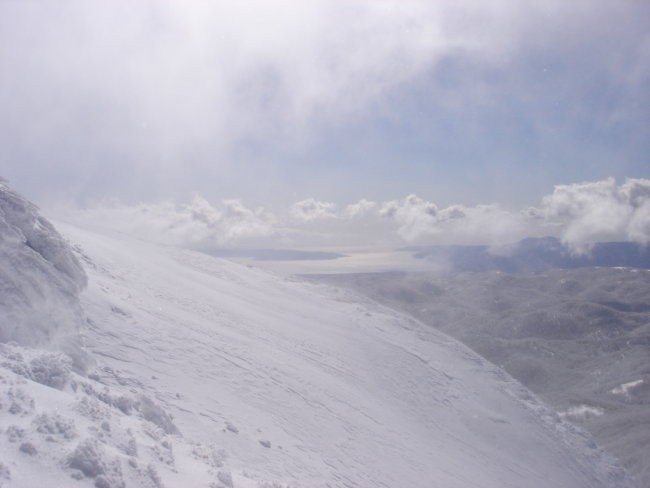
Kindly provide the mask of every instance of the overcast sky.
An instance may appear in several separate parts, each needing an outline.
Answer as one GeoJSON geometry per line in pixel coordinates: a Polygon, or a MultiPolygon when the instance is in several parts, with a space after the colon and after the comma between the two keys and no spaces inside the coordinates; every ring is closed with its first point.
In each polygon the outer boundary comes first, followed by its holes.
{"type": "MultiPolygon", "coordinates": [[[[556,185],[599,181],[615,193],[624,192],[625,178],[650,178],[650,4],[647,0],[511,1],[261,1],[56,1],[0,0],[0,174],[29,198],[44,206],[63,199],[76,205],[95,206],[109,199],[122,205],[197,205],[196,194],[209,206],[232,209],[233,201],[273,226],[310,221],[310,212],[339,217],[361,201],[383,216],[407,218],[405,208],[446,210],[456,203],[466,208],[548,208],[556,185]]],[[[435,235],[401,223],[397,227],[403,240],[435,235]]]]}

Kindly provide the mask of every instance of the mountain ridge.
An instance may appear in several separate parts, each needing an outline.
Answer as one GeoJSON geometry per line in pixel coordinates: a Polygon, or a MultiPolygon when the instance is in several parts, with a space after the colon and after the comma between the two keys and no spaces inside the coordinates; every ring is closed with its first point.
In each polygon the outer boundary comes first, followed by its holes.
{"type": "Polygon", "coordinates": [[[399,251],[412,253],[415,258],[440,263],[443,268],[455,272],[482,272],[486,271],[519,272],[540,272],[555,268],[570,269],[585,267],[630,267],[642,269],[650,269],[650,246],[631,242],[597,242],[585,253],[575,253],[557,238],[548,236],[541,238],[526,238],[511,246],[495,249],[485,245],[466,246],[454,245],[412,246],[400,248],[399,251]]]}

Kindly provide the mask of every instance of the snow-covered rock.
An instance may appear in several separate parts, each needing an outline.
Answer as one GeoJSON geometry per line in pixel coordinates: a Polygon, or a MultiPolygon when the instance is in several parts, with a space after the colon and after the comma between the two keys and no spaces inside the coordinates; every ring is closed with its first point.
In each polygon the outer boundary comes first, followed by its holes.
{"type": "MultiPolygon", "coordinates": [[[[192,444],[175,433],[166,432],[173,424],[164,410],[153,400],[143,397],[126,386],[107,386],[104,379],[116,376],[110,368],[97,368],[86,377],[71,371],[64,380],[54,385],[41,382],[32,375],[32,363],[53,364],[51,354],[41,350],[12,345],[0,344],[0,487],[30,488],[35,486],[117,488],[134,487],[155,488],[181,486],[215,486],[220,473],[230,473],[221,459],[217,448],[209,444],[192,444]],[[167,429],[160,427],[152,411],[167,418],[167,429]]],[[[124,376],[118,376],[122,382],[129,379],[124,376]]]]}
{"type": "Polygon", "coordinates": [[[76,366],[82,366],[86,360],[79,344],[78,330],[84,320],[78,297],[79,292],[86,286],[86,276],[82,267],[67,243],[47,220],[39,215],[37,208],[14,191],[10,189],[5,181],[0,179],[0,342],[14,341],[22,345],[64,350],[73,357],[76,366]]]}

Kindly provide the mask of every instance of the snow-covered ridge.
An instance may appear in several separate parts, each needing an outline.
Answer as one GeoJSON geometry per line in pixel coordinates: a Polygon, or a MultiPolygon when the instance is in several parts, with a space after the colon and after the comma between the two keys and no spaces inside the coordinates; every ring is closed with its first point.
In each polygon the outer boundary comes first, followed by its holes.
{"type": "Polygon", "coordinates": [[[83,322],[83,316],[77,295],[86,285],[87,280],[85,272],[68,244],[48,221],[39,215],[37,207],[10,189],[4,180],[0,179],[0,315],[0,342],[15,341],[21,345],[45,347],[54,349],[61,348],[72,355],[78,367],[84,360],[79,345],[77,330],[83,322]]]}

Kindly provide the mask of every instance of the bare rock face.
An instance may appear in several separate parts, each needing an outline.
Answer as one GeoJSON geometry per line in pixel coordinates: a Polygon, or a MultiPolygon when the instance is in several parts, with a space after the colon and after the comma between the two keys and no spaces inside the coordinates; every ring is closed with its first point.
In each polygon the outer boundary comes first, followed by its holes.
{"type": "Polygon", "coordinates": [[[0,179],[0,342],[14,341],[21,345],[64,351],[72,357],[76,367],[82,367],[86,360],[79,344],[78,329],[84,320],[77,294],[86,286],[87,279],[84,271],[69,245],[46,219],[39,215],[37,207],[9,188],[5,180],[0,179]]]}

